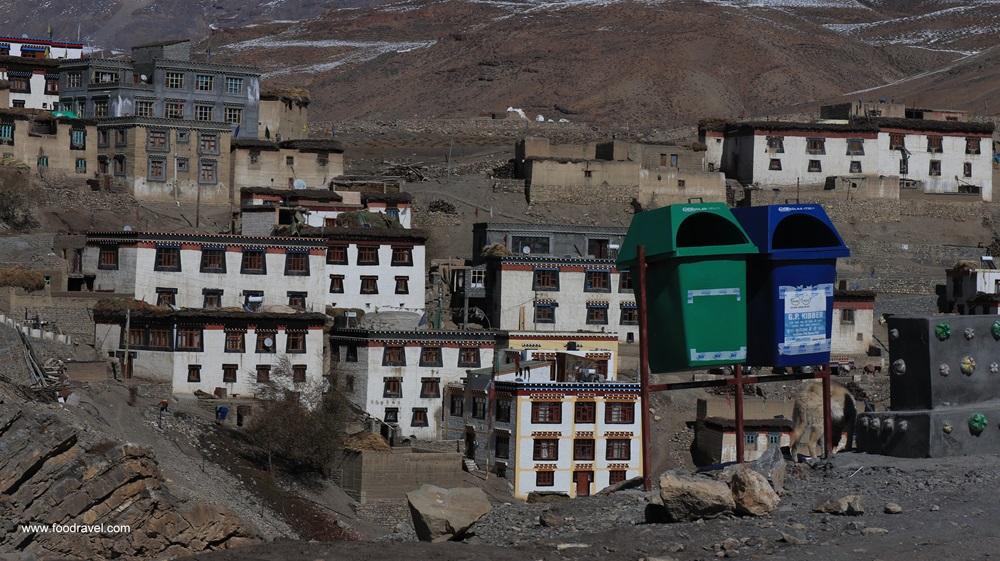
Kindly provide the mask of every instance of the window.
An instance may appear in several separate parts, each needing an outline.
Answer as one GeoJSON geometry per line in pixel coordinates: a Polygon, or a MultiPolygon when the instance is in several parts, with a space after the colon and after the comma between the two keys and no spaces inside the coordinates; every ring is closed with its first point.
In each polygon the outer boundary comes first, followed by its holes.
{"type": "Polygon", "coordinates": [[[383,352],[383,357],[382,366],[406,366],[405,355],[405,348],[401,346],[385,346],[383,352]]]}
{"type": "Polygon", "coordinates": [[[348,264],[347,251],[347,247],[343,245],[334,245],[328,247],[327,258],[327,264],[341,264],[346,265],[348,264]]]}
{"type": "Polygon", "coordinates": [[[118,246],[102,246],[99,250],[98,269],[107,270],[118,270],[118,246]]]}
{"type": "Polygon", "coordinates": [[[127,129],[119,128],[114,131],[115,142],[115,146],[127,146],[127,129]]]}
{"type": "Polygon", "coordinates": [[[976,137],[967,137],[966,142],[965,153],[970,154],[977,155],[981,153],[980,142],[981,139],[976,137]]]}
{"type": "Polygon", "coordinates": [[[395,279],[395,294],[409,294],[408,281],[409,277],[401,276],[397,276],[395,279]]]}
{"type": "Polygon", "coordinates": [[[108,117],[108,112],[109,104],[108,100],[94,100],[94,118],[104,118],[108,117]]]}
{"type": "Polygon", "coordinates": [[[167,88],[174,89],[180,89],[184,87],[184,77],[183,73],[179,72],[165,72],[165,84],[167,88]]]}
{"type": "MultiPolygon", "coordinates": [[[[329,155],[325,153],[317,153],[317,165],[320,167],[327,167],[329,160],[329,155]]],[[[398,214],[397,217],[398,219],[398,214]]]]}
{"type": "Polygon", "coordinates": [[[75,164],[75,169],[76,173],[86,173],[87,170],[86,159],[82,158],[77,158],[75,164]]]}
{"type": "Polygon", "coordinates": [[[215,155],[219,154],[218,134],[214,133],[205,133],[203,132],[198,134],[199,142],[199,154],[204,154],[215,155]]]}
{"type": "Polygon", "coordinates": [[[609,485],[617,484],[626,481],[626,470],[609,470],[609,485]]]}
{"type": "Polygon", "coordinates": [[[855,310],[851,309],[842,309],[840,316],[840,324],[855,324],[855,310]]]}
{"type": "Polygon", "coordinates": [[[963,176],[967,178],[972,177],[973,173],[972,172],[972,163],[970,162],[964,162],[963,165],[963,176]]]}
{"type": "Polygon", "coordinates": [[[151,157],[148,159],[147,170],[147,180],[152,181],[166,181],[166,161],[161,157],[151,157]]]}
{"type": "Polygon", "coordinates": [[[9,79],[10,86],[10,90],[14,92],[25,93],[30,93],[30,80],[26,77],[22,77],[10,76],[9,79]]]}
{"type": "Polygon", "coordinates": [[[234,107],[224,107],[224,119],[226,123],[237,125],[241,124],[242,120],[243,110],[242,108],[234,107]]]}
{"type": "Polygon", "coordinates": [[[555,305],[550,303],[542,304],[536,303],[534,310],[534,323],[555,323],[555,305]]]}
{"type": "Polygon", "coordinates": [[[593,170],[584,170],[584,172],[583,172],[585,177],[588,178],[592,177],[593,170]]]}
{"type": "Polygon", "coordinates": [[[819,173],[817,172],[822,172],[822,166],[820,160],[808,160],[808,172],[819,173]]]}
{"type": "Polygon", "coordinates": [[[151,129],[147,131],[147,150],[156,151],[168,151],[169,149],[168,137],[169,133],[167,130],[159,129],[151,129]]]}
{"type": "Polygon", "coordinates": [[[296,309],[302,311],[306,310],[306,304],[307,292],[287,292],[288,300],[288,306],[296,309]]]}
{"type": "Polygon", "coordinates": [[[554,471],[536,471],[536,487],[549,487],[554,486],[554,471]]]}
{"type": "Polygon", "coordinates": [[[496,403],[495,420],[498,422],[509,423],[511,419],[511,408],[512,404],[510,399],[498,399],[496,403]]]}
{"type": "Polygon", "coordinates": [[[559,291],[558,270],[546,269],[534,270],[533,283],[533,290],[538,291],[559,291]]]}
{"type": "Polygon", "coordinates": [[[561,421],[561,414],[562,402],[547,402],[537,401],[531,403],[531,422],[539,424],[559,424],[561,421]]]}
{"type": "Polygon", "coordinates": [[[849,168],[849,173],[862,173],[862,166],[860,161],[850,161],[849,168]]]}
{"type": "Polygon", "coordinates": [[[594,454],[595,447],[595,443],[593,439],[576,439],[574,442],[574,452],[573,459],[577,461],[594,461],[595,452],[594,454]]]}
{"type": "Polygon", "coordinates": [[[806,150],[808,154],[812,154],[816,155],[825,154],[825,138],[808,138],[807,143],[806,150]]]}
{"type": "Polygon", "coordinates": [[[266,274],[266,265],[265,252],[261,250],[244,249],[242,253],[241,270],[241,274],[266,274]]]}
{"type": "Polygon", "coordinates": [[[357,362],[358,360],[357,345],[348,345],[346,351],[346,355],[345,362],[357,362]]]}
{"type": "Polygon", "coordinates": [[[98,155],[98,174],[109,174],[109,167],[108,160],[107,156],[103,155],[98,155]]]}
{"type": "Polygon", "coordinates": [[[344,293],[344,275],[330,275],[330,282],[329,293],[344,293]]]}
{"type": "Polygon", "coordinates": [[[745,435],[745,443],[753,447],[756,447],[758,440],[758,433],[749,433],[745,435]]]}
{"type": "Polygon", "coordinates": [[[249,160],[249,164],[254,165],[259,163],[260,151],[258,150],[250,150],[248,156],[249,160]]]}
{"type": "Polygon", "coordinates": [[[187,381],[190,383],[201,383],[201,378],[200,374],[201,370],[201,365],[189,365],[188,370],[187,381]]]}
{"type": "Polygon", "coordinates": [[[176,297],[177,289],[173,288],[156,288],[157,300],[156,306],[176,306],[176,297]]]}
{"type": "Polygon", "coordinates": [[[378,294],[378,286],[377,282],[378,278],[377,276],[361,276],[361,285],[360,294],[378,294]]]}
{"type": "Polygon", "coordinates": [[[605,407],[605,423],[610,424],[630,424],[634,423],[634,414],[635,404],[632,402],[606,402],[605,407]]]}
{"type": "Polygon", "coordinates": [[[307,379],[306,377],[307,369],[306,365],[292,365],[292,379],[293,383],[305,383],[307,379]]]}
{"type": "Polygon", "coordinates": [[[610,271],[587,271],[585,274],[585,285],[584,290],[588,292],[610,292],[610,271]]]}
{"type": "Polygon", "coordinates": [[[195,104],[195,119],[198,121],[214,121],[214,106],[209,105],[195,104]]]}
{"type": "Polygon", "coordinates": [[[149,329],[149,347],[155,349],[171,349],[172,329],[171,327],[154,326],[149,329]]]}
{"type": "Polygon", "coordinates": [[[939,135],[927,135],[927,151],[930,153],[941,153],[943,150],[943,137],[939,135]]]}
{"type": "Polygon", "coordinates": [[[137,100],[135,103],[135,115],[141,117],[154,117],[154,102],[147,100],[137,100]]]}
{"type": "Polygon", "coordinates": [[[14,126],[13,122],[8,121],[0,123],[0,143],[10,145],[14,145],[14,126]]]}
{"type": "Polygon", "coordinates": [[[420,398],[440,398],[440,378],[423,378],[421,382],[420,398]]]}
{"type": "Polygon", "coordinates": [[[223,383],[237,383],[237,375],[238,365],[234,364],[222,364],[223,374],[223,383]]]}
{"type": "Polygon", "coordinates": [[[769,162],[768,170],[778,171],[782,170],[781,160],[776,158],[772,158],[769,162]]]}
{"type": "Polygon", "coordinates": [[[154,270],[159,271],[181,271],[180,253],[180,249],[176,247],[158,247],[156,250],[154,270]]]}
{"type": "Polygon", "coordinates": [[[620,324],[625,325],[638,325],[638,312],[636,307],[621,307],[620,324]]]}
{"type": "Polygon", "coordinates": [[[306,352],[306,331],[286,331],[286,353],[293,353],[300,354],[306,352]]]}
{"type": "Polygon", "coordinates": [[[607,304],[599,305],[595,305],[587,304],[587,310],[586,323],[592,325],[604,325],[608,324],[608,308],[607,304]]]}
{"type": "Polygon", "coordinates": [[[413,408],[412,411],[411,427],[425,427],[429,426],[428,417],[426,408],[413,408]]]}
{"type": "Polygon", "coordinates": [[[358,258],[357,265],[378,265],[379,261],[378,256],[378,246],[358,246],[358,258]]]}
{"type": "Polygon", "coordinates": [[[176,348],[179,350],[193,350],[202,351],[202,329],[191,327],[179,327],[177,331],[177,344],[176,348]]]}
{"type": "Polygon", "coordinates": [[[72,129],[70,137],[70,150],[82,150],[86,149],[86,131],[82,129],[72,129]]]}
{"type": "Polygon", "coordinates": [[[402,398],[401,383],[401,378],[395,377],[385,377],[384,381],[383,398],[402,398]]]}
{"type": "Polygon", "coordinates": [[[392,257],[391,266],[409,266],[413,264],[412,255],[412,249],[408,247],[392,247],[392,257]]]}
{"type": "Polygon", "coordinates": [[[458,367],[465,367],[478,368],[481,366],[480,357],[480,349],[477,347],[461,347],[459,350],[458,363],[458,367]]]}
{"type": "Polygon", "coordinates": [[[510,451],[510,434],[502,431],[495,431],[494,454],[497,459],[509,459],[510,451]]]}
{"type": "Polygon", "coordinates": [[[189,130],[176,130],[175,134],[177,143],[185,144],[189,142],[190,138],[190,134],[191,134],[189,130]]]}
{"type": "Polygon", "coordinates": [[[930,160],[929,165],[929,176],[941,176],[941,160],[930,160]]]}
{"type": "Polygon", "coordinates": [[[285,161],[287,166],[291,167],[294,166],[294,157],[292,156],[286,156],[285,161]]]}
{"type": "Polygon", "coordinates": [[[345,388],[347,392],[353,393],[355,390],[355,375],[347,375],[345,381],[345,388]]]}
{"type": "Polygon", "coordinates": [[[424,367],[443,367],[442,350],[440,347],[422,347],[420,357],[419,366],[424,367]]]}
{"type": "Polygon", "coordinates": [[[469,288],[485,288],[485,270],[479,269],[473,269],[471,272],[471,277],[469,285],[469,288]]]}
{"type": "MultiPolygon", "coordinates": [[[[98,135],[98,147],[105,147],[109,146],[110,142],[110,131],[107,129],[98,129],[97,133],[98,135]]],[[[0,126],[0,138],[4,137],[3,136],[3,126],[0,126]]]]}
{"type": "Polygon", "coordinates": [[[226,251],[223,249],[204,249],[203,247],[201,254],[200,271],[206,273],[226,273],[226,251]]]}
{"type": "Polygon", "coordinates": [[[144,346],[144,330],[140,327],[130,327],[128,334],[128,344],[133,347],[140,347],[144,346]]]}
{"type": "Polygon", "coordinates": [[[48,160],[48,156],[44,155],[40,155],[37,159],[37,167],[40,168],[47,168],[49,164],[48,160]]]}
{"type": "Polygon", "coordinates": [[[299,251],[290,251],[286,254],[285,267],[285,275],[294,276],[307,276],[310,274],[308,257],[308,253],[299,251]]]}
{"type": "Polygon", "coordinates": [[[460,417],[464,416],[464,395],[460,394],[452,394],[450,397],[449,410],[451,416],[460,417]]]}
{"type": "Polygon", "coordinates": [[[576,423],[590,424],[596,422],[596,403],[591,401],[576,401],[574,408],[575,413],[574,417],[576,423]]]}
{"type": "Polygon", "coordinates": [[[198,91],[214,91],[214,77],[211,75],[196,75],[195,89],[198,91]]]}
{"type": "Polygon", "coordinates": [[[115,176],[124,176],[126,173],[126,160],[124,156],[120,155],[116,155],[113,160],[113,172],[115,176]]]}
{"type": "Polygon", "coordinates": [[[472,403],[473,404],[472,417],[476,419],[485,419],[487,415],[487,400],[485,396],[474,396],[472,403]]]}
{"type": "Polygon", "coordinates": [[[223,291],[219,289],[203,289],[203,308],[212,309],[220,308],[222,305],[222,297],[223,291]]]}
{"type": "Polygon", "coordinates": [[[550,241],[548,237],[532,236],[512,236],[511,250],[515,255],[528,254],[548,254],[550,251],[550,241]]]}
{"type": "Polygon", "coordinates": [[[899,165],[899,171],[901,175],[905,175],[908,174],[908,159],[904,158],[900,160],[899,165]]]}
{"type": "Polygon", "coordinates": [[[185,105],[183,102],[173,101],[167,101],[164,106],[164,117],[170,119],[184,119],[185,105]]]}
{"type": "Polygon", "coordinates": [[[608,239],[588,239],[587,244],[588,244],[587,253],[591,257],[599,259],[606,259],[615,257],[610,250],[610,243],[608,239]]]}
{"type": "Polygon", "coordinates": [[[270,381],[270,377],[271,365],[256,365],[256,383],[267,383],[270,381]]]}
{"type": "Polygon", "coordinates": [[[535,439],[533,445],[533,459],[537,461],[558,461],[558,439],[535,439]]]}
{"type": "Polygon", "coordinates": [[[226,93],[232,95],[241,95],[243,87],[243,79],[234,77],[226,77],[225,80],[226,93]]]}
{"type": "Polygon", "coordinates": [[[626,461],[631,459],[631,441],[628,439],[608,439],[606,442],[606,460],[626,461]]]}
{"type": "Polygon", "coordinates": [[[847,155],[864,155],[864,139],[847,139],[847,155]]]}
{"type": "Polygon", "coordinates": [[[71,72],[67,74],[67,86],[70,88],[77,88],[81,87],[82,83],[82,74],[79,72],[71,72]]]}
{"type": "Polygon", "coordinates": [[[890,133],[889,138],[889,146],[890,150],[905,150],[905,135],[902,133],[890,133]]]}
{"type": "Polygon", "coordinates": [[[398,423],[399,408],[386,408],[384,413],[383,420],[386,423],[391,423],[395,424],[398,423]]]}

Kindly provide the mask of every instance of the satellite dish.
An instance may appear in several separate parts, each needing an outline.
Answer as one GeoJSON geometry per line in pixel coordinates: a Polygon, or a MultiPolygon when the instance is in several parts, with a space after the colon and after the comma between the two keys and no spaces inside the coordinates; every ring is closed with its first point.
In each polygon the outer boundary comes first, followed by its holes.
{"type": "Polygon", "coordinates": [[[527,255],[531,253],[531,251],[530,247],[526,246],[524,246],[521,251],[522,251],[523,254],[527,255]]]}
{"type": "Polygon", "coordinates": [[[272,347],[274,343],[273,339],[269,337],[264,340],[264,346],[268,348],[272,347]]]}
{"type": "Polygon", "coordinates": [[[132,226],[127,224],[123,226],[123,231],[132,231],[132,226]]]}
{"type": "Polygon", "coordinates": [[[143,82],[147,82],[148,80],[148,79],[147,75],[143,74],[140,74],[140,80],[143,82]]]}
{"type": "Polygon", "coordinates": [[[306,189],[307,185],[305,181],[301,179],[296,179],[293,183],[293,188],[297,190],[299,190],[306,189]]]}

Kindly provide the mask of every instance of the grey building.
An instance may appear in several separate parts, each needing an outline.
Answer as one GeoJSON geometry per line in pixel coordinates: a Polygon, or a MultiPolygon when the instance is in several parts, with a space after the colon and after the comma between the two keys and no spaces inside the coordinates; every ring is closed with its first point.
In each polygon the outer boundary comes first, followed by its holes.
{"type": "Polygon", "coordinates": [[[256,138],[259,118],[260,72],[252,66],[191,61],[190,41],[183,40],[134,47],[131,58],[109,59],[90,58],[66,61],[60,64],[59,92],[61,109],[74,111],[81,116],[98,119],[117,117],[147,117],[208,122],[224,122],[231,126],[237,138],[256,138]]]}
{"type": "Polygon", "coordinates": [[[542,256],[602,259],[614,259],[627,231],[626,227],[557,224],[475,223],[473,233],[473,263],[477,265],[485,261],[484,249],[498,244],[504,246],[509,253],[513,255],[538,257],[542,256]]]}

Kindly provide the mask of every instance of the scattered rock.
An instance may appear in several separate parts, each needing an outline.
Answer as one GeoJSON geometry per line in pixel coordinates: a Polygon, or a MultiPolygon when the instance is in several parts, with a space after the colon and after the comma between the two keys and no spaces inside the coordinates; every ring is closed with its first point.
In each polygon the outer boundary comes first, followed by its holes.
{"type": "Polygon", "coordinates": [[[779,446],[771,444],[761,457],[749,464],[752,469],[767,478],[775,492],[780,493],[784,493],[784,483],[786,475],[786,462],[779,446]]]}
{"type": "Polygon", "coordinates": [[[902,507],[898,503],[888,502],[884,507],[884,512],[888,514],[898,514],[903,511],[902,507]]]}
{"type": "Polygon", "coordinates": [[[570,498],[566,493],[554,492],[530,492],[527,497],[526,502],[531,504],[538,503],[548,503],[561,502],[570,498]]]}
{"type": "Polygon", "coordinates": [[[608,495],[623,490],[641,487],[643,483],[643,476],[637,476],[606,487],[598,492],[597,495],[608,495]]]}
{"type": "Polygon", "coordinates": [[[578,543],[561,543],[556,546],[557,550],[561,551],[568,549],[579,549],[592,547],[588,544],[578,543]]]}
{"type": "Polygon", "coordinates": [[[858,495],[848,495],[837,499],[831,499],[819,502],[814,508],[812,512],[840,515],[856,516],[864,514],[864,509],[861,497],[858,495]]]}
{"type": "Polygon", "coordinates": [[[804,537],[799,535],[799,534],[792,532],[779,531],[780,536],[778,541],[779,541],[793,545],[803,545],[809,542],[804,537]]]}
{"type": "Polygon", "coordinates": [[[737,513],[745,515],[760,516],[770,513],[777,508],[780,498],[765,477],[748,466],[744,465],[736,471],[732,479],[731,487],[737,513]]]}
{"type": "Polygon", "coordinates": [[[550,528],[556,528],[564,525],[565,521],[563,517],[551,510],[547,510],[539,516],[539,521],[540,525],[550,528]]]}
{"type": "Polygon", "coordinates": [[[884,535],[889,533],[888,529],[877,527],[868,527],[863,529],[862,533],[865,535],[884,535]]]}
{"type": "Polygon", "coordinates": [[[728,538],[720,544],[721,549],[726,550],[732,550],[737,549],[741,545],[740,541],[733,538],[728,538]]]}
{"type": "Polygon", "coordinates": [[[406,495],[417,537],[423,541],[438,542],[462,538],[470,526],[490,511],[490,503],[485,493],[479,488],[462,488],[446,489],[426,484],[406,495]]]}
{"type": "Polygon", "coordinates": [[[658,506],[666,520],[671,522],[696,520],[715,517],[724,514],[733,512],[736,507],[730,487],[723,482],[702,477],[696,477],[669,471],[662,474],[659,481],[660,486],[658,506]]]}
{"type": "Polygon", "coordinates": [[[940,510],[940,506],[935,504],[930,506],[930,511],[935,512],[940,510]]]}
{"type": "Polygon", "coordinates": [[[657,557],[644,557],[639,561],[678,561],[677,559],[672,557],[659,556],[657,557]]]}

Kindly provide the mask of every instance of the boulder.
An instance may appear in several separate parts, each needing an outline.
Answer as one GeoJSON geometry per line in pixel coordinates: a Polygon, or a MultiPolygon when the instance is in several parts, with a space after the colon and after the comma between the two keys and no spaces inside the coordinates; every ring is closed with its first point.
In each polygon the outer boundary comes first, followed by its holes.
{"type": "Polygon", "coordinates": [[[764,476],[744,464],[734,473],[731,484],[731,489],[737,512],[744,515],[761,516],[769,513],[777,508],[780,498],[764,476]]]}
{"type": "Polygon", "coordinates": [[[786,473],[786,462],[779,446],[777,445],[771,445],[760,458],[749,463],[750,467],[755,471],[767,478],[775,492],[780,493],[784,492],[784,484],[786,473]]]}
{"type": "Polygon", "coordinates": [[[669,471],[660,475],[659,508],[663,517],[670,522],[689,521],[705,518],[711,518],[734,511],[735,505],[732,493],[726,483],[709,478],[686,475],[669,471]]]}
{"type": "Polygon", "coordinates": [[[462,488],[446,489],[426,484],[406,495],[416,534],[421,541],[440,542],[462,538],[473,524],[490,511],[491,507],[487,495],[479,488],[462,488]]]}
{"type": "Polygon", "coordinates": [[[848,495],[837,499],[829,499],[824,501],[820,501],[814,508],[813,512],[839,515],[857,516],[864,514],[864,508],[860,495],[848,495]]]}

